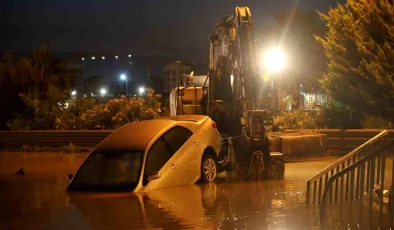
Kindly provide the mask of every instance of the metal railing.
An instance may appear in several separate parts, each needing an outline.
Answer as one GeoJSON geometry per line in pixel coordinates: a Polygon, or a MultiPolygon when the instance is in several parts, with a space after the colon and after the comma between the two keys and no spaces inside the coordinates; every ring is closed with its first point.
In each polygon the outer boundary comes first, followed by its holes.
{"type": "MultiPolygon", "coordinates": [[[[306,196],[306,205],[309,205],[312,197],[312,205],[316,204],[320,205],[322,201],[322,192],[327,189],[328,182],[331,177],[343,170],[363,157],[368,155],[378,147],[383,146],[386,142],[387,130],[385,130],[380,133],[371,139],[366,142],[335,162],[330,165],[314,176],[307,181],[306,196]]],[[[339,185],[337,180],[335,186],[336,187],[335,194],[335,201],[337,201],[338,195],[338,189],[340,186],[343,190],[343,184],[339,185]]],[[[349,187],[349,183],[347,183],[345,188],[347,192],[354,187],[349,187]]],[[[332,201],[332,195],[328,198],[332,201]]]]}
{"type": "MultiPolygon", "coordinates": [[[[367,199],[369,207],[369,218],[371,223],[372,215],[372,204],[375,192],[379,199],[379,214],[382,218],[383,210],[383,196],[385,177],[386,154],[385,150],[391,147],[393,147],[385,142],[382,142],[380,147],[372,152],[358,160],[334,175],[330,177],[324,191],[320,208],[320,220],[323,225],[325,221],[326,211],[326,206],[328,202],[332,202],[334,197],[334,202],[350,201],[362,199],[365,191],[368,197],[367,199]]],[[[391,173],[394,173],[393,169],[391,173]]]]}

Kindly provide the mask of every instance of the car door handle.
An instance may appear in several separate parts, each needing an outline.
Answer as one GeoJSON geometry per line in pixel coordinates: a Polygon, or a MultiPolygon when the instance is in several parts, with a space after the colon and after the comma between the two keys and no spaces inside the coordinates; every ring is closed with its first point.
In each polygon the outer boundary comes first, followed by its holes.
{"type": "Polygon", "coordinates": [[[197,140],[195,141],[194,142],[194,146],[197,146],[199,141],[197,140]]]}
{"type": "Polygon", "coordinates": [[[174,169],[175,169],[177,164],[175,163],[173,163],[171,168],[174,169]]]}

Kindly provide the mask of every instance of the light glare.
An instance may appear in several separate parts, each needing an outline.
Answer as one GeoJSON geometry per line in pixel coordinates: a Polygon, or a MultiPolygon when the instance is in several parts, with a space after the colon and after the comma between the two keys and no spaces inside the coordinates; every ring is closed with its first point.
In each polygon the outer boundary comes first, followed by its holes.
{"type": "Polygon", "coordinates": [[[274,49],[267,51],[264,56],[264,65],[267,70],[274,72],[283,69],[285,65],[285,57],[283,53],[279,50],[277,49],[274,49]]]}

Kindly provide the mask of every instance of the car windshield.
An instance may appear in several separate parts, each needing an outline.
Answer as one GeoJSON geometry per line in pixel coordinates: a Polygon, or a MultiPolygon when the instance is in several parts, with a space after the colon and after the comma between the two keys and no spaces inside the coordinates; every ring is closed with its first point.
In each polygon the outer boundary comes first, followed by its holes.
{"type": "Polygon", "coordinates": [[[68,188],[68,190],[78,190],[101,191],[125,191],[132,190],[137,186],[141,169],[142,156],[142,152],[99,152],[91,154],[81,167],[73,179],[68,188]]]}

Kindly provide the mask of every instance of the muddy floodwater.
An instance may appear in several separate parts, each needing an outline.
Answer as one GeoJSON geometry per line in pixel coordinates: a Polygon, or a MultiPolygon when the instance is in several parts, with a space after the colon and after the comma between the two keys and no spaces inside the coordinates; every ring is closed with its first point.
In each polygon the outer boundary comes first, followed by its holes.
{"type": "Polygon", "coordinates": [[[182,229],[186,228],[193,229],[320,229],[318,210],[314,208],[306,208],[304,202],[305,182],[311,176],[333,162],[337,158],[327,158],[317,161],[293,163],[286,163],[285,181],[238,182],[234,183],[222,182],[189,186],[153,191],[146,194],[76,194],[64,192],[69,180],[65,177],[69,173],[75,173],[87,155],[48,153],[8,153],[2,152],[0,156],[0,229],[182,229]],[[14,174],[23,166],[27,175],[21,176],[14,174]]]}

